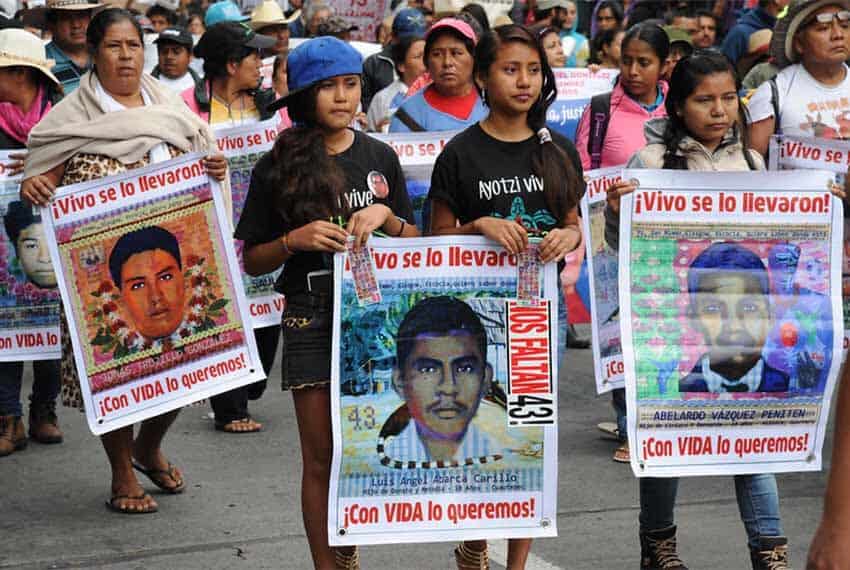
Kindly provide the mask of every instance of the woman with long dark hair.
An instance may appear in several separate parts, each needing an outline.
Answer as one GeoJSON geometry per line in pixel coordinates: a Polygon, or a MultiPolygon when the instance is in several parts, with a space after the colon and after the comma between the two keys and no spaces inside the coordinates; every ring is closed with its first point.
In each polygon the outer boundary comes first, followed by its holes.
{"type": "MultiPolygon", "coordinates": [[[[479,90],[490,109],[488,117],[471,126],[451,140],[436,160],[429,197],[432,203],[432,234],[484,235],[514,254],[524,251],[530,236],[542,236],[540,255],[542,263],[558,262],[581,243],[581,232],[578,225],[577,205],[584,188],[580,160],[571,142],[545,128],[546,110],[556,96],[554,75],[534,33],[519,24],[497,27],[482,37],[475,51],[474,76],[479,90]],[[484,198],[478,186],[494,180],[515,178],[532,181],[514,193],[498,193],[484,198]],[[515,220],[518,209],[527,215],[523,224],[515,220]]],[[[462,544],[454,551],[460,569],[487,567],[486,541],[470,541],[462,544]]],[[[524,569],[532,539],[510,539],[507,568],[524,569]]]]}
{"type": "MultiPolygon", "coordinates": [[[[634,25],[626,33],[621,44],[620,74],[613,90],[608,94],[594,96],[582,115],[576,133],[576,144],[585,170],[621,166],[644,145],[643,129],[646,122],[651,119],[666,116],[664,101],[667,90],[667,83],[661,79],[670,47],[668,36],[660,26],[650,23],[634,25]],[[600,107],[608,113],[599,113],[596,107],[600,107]]],[[[625,390],[620,388],[611,391],[612,405],[616,414],[616,423],[604,422],[597,425],[600,429],[616,438],[620,442],[612,457],[615,462],[626,463],[630,462],[630,451],[626,435],[626,413],[625,390]]]]}
{"type": "MultiPolygon", "coordinates": [[[[758,153],[748,149],[746,134],[746,110],[737,95],[740,85],[731,63],[721,54],[711,51],[700,51],[681,60],[674,69],[666,101],[667,117],[647,122],[645,131],[648,144],[633,156],[627,168],[646,168],[706,171],[764,170],[764,161],[758,153]]],[[[783,536],[776,479],[772,474],[735,475],[735,487],[740,514],[746,530],[753,569],[777,570],[787,567],[787,539],[783,536]]],[[[641,478],[640,483],[640,515],[641,567],[645,569],[686,569],[677,554],[674,509],[678,485],[678,478],[641,478]]],[[[616,250],[619,244],[619,201],[621,196],[635,189],[630,182],[619,182],[608,188],[605,237],[610,246],[616,250]]]]}
{"type": "Polygon", "coordinates": [[[332,550],[328,545],[327,512],[332,450],[330,403],[332,287],[332,254],[344,250],[349,234],[361,245],[375,229],[396,237],[417,236],[411,205],[397,155],[391,147],[348,127],[360,104],[362,61],[356,50],[337,38],[321,37],[302,43],[288,57],[288,95],[274,103],[271,108],[286,106],[296,126],[281,132],[272,150],[259,160],[253,171],[246,202],[236,230],[236,238],[244,240],[244,266],[249,275],[268,274],[286,263],[275,288],[287,297],[287,305],[283,317],[283,387],[292,391],[302,451],[302,514],[315,568],[358,568],[358,556],[354,548],[332,550]],[[373,184],[376,177],[383,179],[382,186],[373,184]]]}

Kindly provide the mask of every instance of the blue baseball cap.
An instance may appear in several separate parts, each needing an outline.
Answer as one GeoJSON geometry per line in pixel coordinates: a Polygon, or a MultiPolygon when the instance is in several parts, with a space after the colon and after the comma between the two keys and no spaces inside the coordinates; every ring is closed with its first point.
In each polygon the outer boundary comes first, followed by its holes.
{"type": "Polygon", "coordinates": [[[250,19],[250,16],[242,14],[238,6],[231,0],[224,0],[215,3],[209,6],[204,18],[204,26],[207,28],[221,22],[226,21],[244,22],[250,19]]]}
{"type": "Polygon", "coordinates": [[[393,35],[400,38],[408,36],[423,37],[427,29],[427,23],[424,15],[420,10],[413,8],[407,8],[399,11],[393,20],[392,27],[392,31],[393,35]]]}
{"type": "Polygon", "coordinates": [[[305,41],[292,50],[287,57],[287,74],[288,94],[271,103],[268,108],[271,112],[289,104],[291,96],[311,87],[321,81],[337,76],[354,74],[361,75],[363,68],[361,54],[346,42],[330,36],[322,36],[305,41]]]}

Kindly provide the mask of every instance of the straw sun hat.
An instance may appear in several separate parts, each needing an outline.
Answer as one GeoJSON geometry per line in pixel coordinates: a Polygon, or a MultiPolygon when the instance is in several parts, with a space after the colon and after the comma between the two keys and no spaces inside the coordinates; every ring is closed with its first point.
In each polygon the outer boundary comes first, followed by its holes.
{"type": "Polygon", "coordinates": [[[0,30],[0,67],[22,66],[35,68],[56,84],[61,84],[50,70],[55,63],[47,58],[44,45],[38,37],[22,29],[9,28],[4,30],[0,30]]]}
{"type": "Polygon", "coordinates": [[[301,14],[300,10],[295,11],[289,18],[285,17],[282,10],[276,1],[272,0],[265,0],[255,8],[251,15],[249,24],[252,29],[256,31],[268,26],[288,24],[299,18],[301,14]]]}

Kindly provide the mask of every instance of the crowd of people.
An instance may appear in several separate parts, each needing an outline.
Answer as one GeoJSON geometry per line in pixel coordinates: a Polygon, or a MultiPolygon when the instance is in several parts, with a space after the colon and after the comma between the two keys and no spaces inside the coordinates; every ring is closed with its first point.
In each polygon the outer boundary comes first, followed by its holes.
{"type": "MultiPolygon", "coordinates": [[[[61,186],[98,179],[201,150],[208,175],[227,184],[227,162],[217,150],[212,129],[278,118],[281,131],[272,149],[256,165],[235,237],[244,241],[245,272],[258,276],[284,267],[276,287],[288,300],[281,325],[257,329],[254,334],[265,374],[270,374],[281,343],[283,386],[293,394],[302,452],[302,515],[316,568],[359,568],[357,549],[328,547],[327,501],[333,443],[330,411],[332,280],[327,274],[329,253],[344,251],[349,235],[362,245],[374,230],[399,239],[421,235],[484,235],[514,254],[526,249],[530,235],[541,234],[540,261],[558,263],[583,243],[578,207],[587,170],[616,166],[704,171],[764,170],[770,136],[776,133],[832,139],[850,139],[850,0],[524,0],[496,18],[480,5],[411,0],[391,1],[364,60],[364,42],[352,42],[356,27],[320,0],[264,1],[244,9],[232,1],[193,0],[174,6],[134,1],[102,4],[87,0],[47,0],[45,6],[27,7],[0,15],[0,150],[12,151],[8,171],[23,174],[20,234],[61,186]],[[398,156],[389,146],[366,133],[459,131],[436,159],[428,197],[430,227],[417,229],[398,156]],[[594,97],[580,118],[574,142],[546,127],[546,111],[557,96],[553,67],[619,70],[609,92],[594,97]],[[518,194],[526,211],[539,212],[540,224],[529,228],[511,215],[516,195],[481,196],[478,185],[492,177],[540,179],[543,191],[518,194]],[[389,190],[363,202],[374,172],[382,176],[389,190]],[[343,216],[345,225],[327,221],[343,216]]],[[[24,362],[0,362],[0,457],[17,452],[30,442],[62,443],[56,400],[80,409],[82,400],[67,323],[62,315],[62,359],[36,362],[26,428],[21,397],[24,362]]],[[[166,493],[178,494],[187,486],[182,472],[162,451],[163,440],[178,410],[100,436],[113,473],[108,508],[124,514],[154,513],[159,506],[137,478],[137,471],[166,493]]],[[[839,392],[838,429],[823,518],[810,550],[809,569],[850,569],[850,389],[839,392]]],[[[788,568],[788,550],[774,475],[734,476],[738,504],[754,569],[788,568]]],[[[640,479],[640,565],[645,570],[685,570],[677,551],[674,511],[678,479],[640,479]]],[[[254,433],[264,428],[249,413],[249,402],[261,398],[267,383],[262,381],[210,398],[216,429],[226,434],[254,433]]],[[[614,461],[630,462],[624,389],[611,393],[617,421],[599,425],[617,440],[614,461]]],[[[608,188],[604,239],[616,251],[619,241],[619,201],[634,185],[623,181],[608,188]]],[[[488,568],[486,541],[467,541],[454,549],[458,569],[488,568]]],[[[509,540],[508,568],[523,568],[533,543],[530,538],[509,540]]],[[[566,340],[571,347],[588,346],[572,332],[566,340]]],[[[15,225],[12,207],[4,219],[7,228],[15,225]]],[[[161,248],[136,252],[152,258],[161,248]]],[[[50,264],[46,248],[36,258],[50,264]]]]}

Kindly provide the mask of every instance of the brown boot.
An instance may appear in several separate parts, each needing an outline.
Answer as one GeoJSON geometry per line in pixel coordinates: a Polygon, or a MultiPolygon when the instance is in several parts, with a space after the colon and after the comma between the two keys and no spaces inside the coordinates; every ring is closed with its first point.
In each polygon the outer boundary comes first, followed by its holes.
{"type": "Polygon", "coordinates": [[[47,444],[61,443],[63,440],[63,435],[58,426],[58,420],[55,411],[55,402],[45,403],[35,403],[31,401],[29,415],[29,434],[30,438],[40,443],[47,444]]]}
{"type": "Polygon", "coordinates": [[[28,442],[23,423],[20,417],[12,416],[0,416],[0,457],[9,455],[14,452],[25,448],[28,442]]]}
{"type": "Polygon", "coordinates": [[[788,542],[786,537],[759,537],[759,548],[751,548],[751,556],[752,568],[755,570],[786,570],[789,568],[788,557],[788,542]]]}

